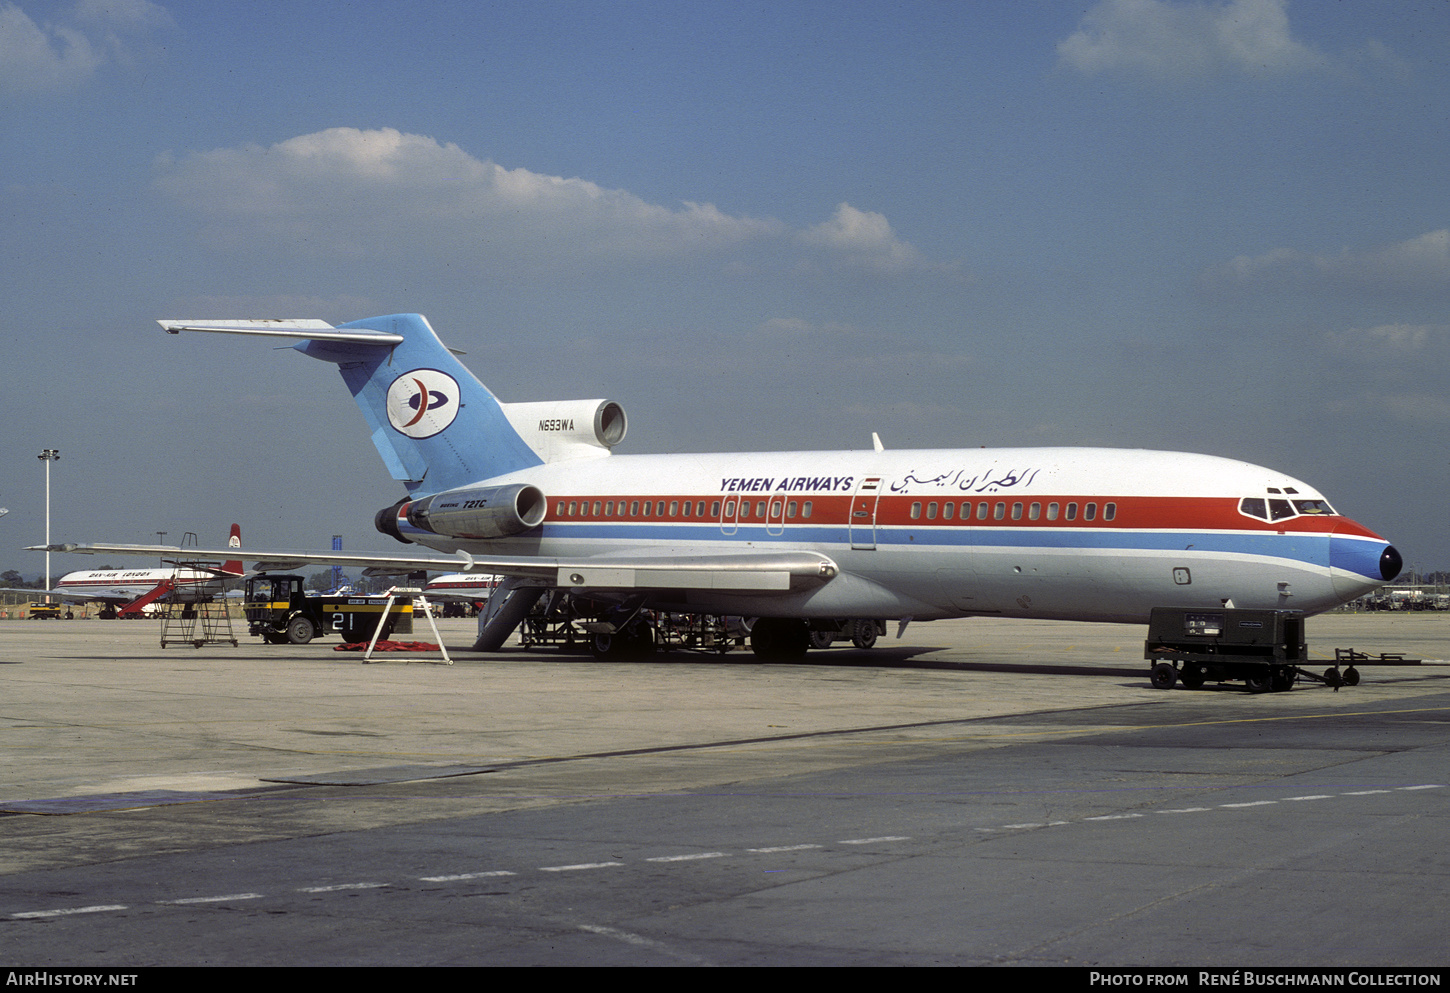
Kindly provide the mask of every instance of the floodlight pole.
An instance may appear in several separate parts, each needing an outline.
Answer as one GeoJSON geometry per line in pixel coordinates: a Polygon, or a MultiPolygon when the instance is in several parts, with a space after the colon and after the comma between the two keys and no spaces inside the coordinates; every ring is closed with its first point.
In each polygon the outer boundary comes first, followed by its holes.
{"type": "MultiPolygon", "coordinates": [[[[59,459],[60,453],[55,449],[45,449],[37,457],[45,462],[45,502],[46,506],[45,521],[45,543],[47,547],[45,571],[45,590],[50,591],[50,554],[49,547],[51,542],[50,527],[50,463],[59,459]]],[[[47,591],[46,602],[50,603],[51,599],[47,591]]]]}

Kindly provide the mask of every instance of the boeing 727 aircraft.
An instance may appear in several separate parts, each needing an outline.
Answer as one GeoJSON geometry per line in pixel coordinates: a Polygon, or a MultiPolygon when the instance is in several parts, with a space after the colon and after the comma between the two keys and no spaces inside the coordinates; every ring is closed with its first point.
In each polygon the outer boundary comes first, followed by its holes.
{"type": "MultiPolygon", "coordinates": [[[[166,332],[215,332],[293,339],[301,353],[336,365],[365,418],[382,461],[408,495],[376,514],[376,527],[400,541],[452,556],[249,553],[274,567],[336,563],[380,569],[485,572],[504,576],[476,648],[496,649],[543,590],[556,588],[615,605],[615,640],[638,640],[636,618],[643,609],[756,617],[752,642],[761,656],[792,657],[805,653],[812,619],[935,619],[978,615],[1145,623],[1153,606],[1286,608],[1315,614],[1371,591],[1399,574],[1402,557],[1385,539],[1336,511],[1319,491],[1280,472],[1224,458],[1154,451],[1051,448],[613,456],[611,451],[626,435],[626,412],[609,399],[503,404],[447,350],[423,316],[405,313],[334,326],[316,320],[160,321],[166,332]]],[[[70,552],[157,554],[156,546],[63,545],[70,552]]]]}

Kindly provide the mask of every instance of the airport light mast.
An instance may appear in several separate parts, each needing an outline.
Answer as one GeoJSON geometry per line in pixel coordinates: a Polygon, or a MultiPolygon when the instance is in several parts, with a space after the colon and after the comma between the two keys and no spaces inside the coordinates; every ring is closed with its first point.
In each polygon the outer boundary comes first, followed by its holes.
{"type": "MultiPolygon", "coordinates": [[[[47,547],[45,571],[45,590],[50,590],[50,552],[48,547],[51,541],[50,528],[50,463],[59,459],[60,455],[59,451],[55,449],[45,449],[37,457],[45,462],[45,503],[46,507],[45,518],[45,543],[47,547]]],[[[46,600],[47,604],[52,600],[47,593],[46,600]]]]}

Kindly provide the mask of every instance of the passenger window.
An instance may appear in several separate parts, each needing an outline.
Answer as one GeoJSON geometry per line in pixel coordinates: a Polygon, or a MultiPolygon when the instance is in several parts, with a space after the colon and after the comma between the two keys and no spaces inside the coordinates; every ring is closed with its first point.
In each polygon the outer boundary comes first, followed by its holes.
{"type": "Polygon", "coordinates": [[[802,518],[810,518],[812,513],[812,501],[805,501],[802,506],[802,518]]]}
{"type": "Polygon", "coordinates": [[[1030,504],[1028,511],[1028,516],[1029,520],[1036,520],[1040,518],[1041,506],[1037,501],[1030,504]]]}
{"type": "Polygon", "coordinates": [[[1059,510],[1059,504],[1055,502],[1049,502],[1047,509],[1047,520],[1055,520],[1058,518],[1059,510]]]}
{"type": "Polygon", "coordinates": [[[601,501],[594,501],[593,506],[592,512],[593,516],[599,516],[601,512],[601,501]]]}
{"type": "Polygon", "coordinates": [[[780,501],[772,501],[770,514],[772,518],[779,518],[781,515],[782,505],[780,501]]]}
{"type": "Polygon", "coordinates": [[[1012,506],[1011,519],[1014,520],[1019,520],[1022,518],[1023,510],[1023,504],[1019,502],[1014,502],[1012,506]]]}
{"type": "Polygon", "coordinates": [[[994,519],[999,520],[1003,519],[1005,515],[1005,503],[999,502],[995,504],[993,513],[994,519]]]}
{"type": "Polygon", "coordinates": [[[1078,509],[1078,505],[1074,502],[1069,502],[1066,507],[1066,512],[1065,516],[1066,520],[1071,521],[1076,520],[1078,509]]]}
{"type": "Polygon", "coordinates": [[[1085,521],[1091,521],[1095,519],[1096,515],[1096,504],[1089,502],[1084,507],[1083,515],[1085,521]]]}
{"type": "Polygon", "coordinates": [[[651,516],[652,506],[651,501],[643,501],[643,516],[651,516]]]}
{"type": "Polygon", "coordinates": [[[911,519],[919,519],[921,515],[921,502],[913,502],[911,506],[910,513],[911,519]]]}
{"type": "Polygon", "coordinates": [[[756,516],[764,518],[765,514],[766,501],[758,501],[756,505],[756,516]]]}
{"type": "Polygon", "coordinates": [[[786,510],[786,516],[789,518],[793,518],[797,515],[798,507],[798,502],[793,500],[788,502],[786,510]]]}
{"type": "Polygon", "coordinates": [[[950,502],[945,502],[942,507],[942,516],[944,520],[951,520],[954,516],[955,504],[950,502]]]}
{"type": "MultiPolygon", "coordinates": [[[[720,501],[713,501],[711,507],[711,517],[718,517],[720,513],[720,501]]],[[[726,511],[727,515],[733,512],[728,504],[726,511]]]]}
{"type": "Polygon", "coordinates": [[[938,503],[934,501],[927,504],[927,519],[932,520],[936,519],[938,511],[938,503]]]}
{"type": "Polygon", "coordinates": [[[567,515],[572,517],[576,515],[578,506],[577,501],[570,501],[568,505],[567,515]]]}
{"type": "Polygon", "coordinates": [[[669,516],[673,517],[678,516],[679,505],[679,501],[671,501],[669,505],[669,516]]]}
{"type": "Polygon", "coordinates": [[[687,517],[691,517],[692,501],[685,501],[682,506],[683,516],[687,517]]]}
{"type": "Polygon", "coordinates": [[[630,516],[640,516],[640,501],[633,501],[631,505],[630,516]]]}
{"type": "Polygon", "coordinates": [[[607,501],[605,504],[605,508],[604,512],[605,516],[614,516],[615,506],[614,501],[607,501]]]}
{"type": "Polygon", "coordinates": [[[1104,504],[1103,519],[1106,521],[1111,521],[1115,519],[1116,511],[1116,504],[1112,502],[1109,502],[1104,504]]]}

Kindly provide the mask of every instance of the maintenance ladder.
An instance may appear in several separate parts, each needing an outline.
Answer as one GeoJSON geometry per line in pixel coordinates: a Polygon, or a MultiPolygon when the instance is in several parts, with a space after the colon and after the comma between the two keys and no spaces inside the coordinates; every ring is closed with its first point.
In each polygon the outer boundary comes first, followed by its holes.
{"type": "MultiPolygon", "coordinates": [[[[189,645],[199,649],[205,645],[222,644],[238,645],[224,596],[213,597],[187,602],[182,602],[180,581],[182,569],[187,568],[197,571],[216,570],[221,563],[193,561],[188,562],[176,561],[170,585],[172,590],[160,600],[159,609],[161,616],[161,645],[163,649],[171,645],[189,645]]],[[[195,533],[187,532],[182,543],[195,545],[197,539],[195,533]]]]}

